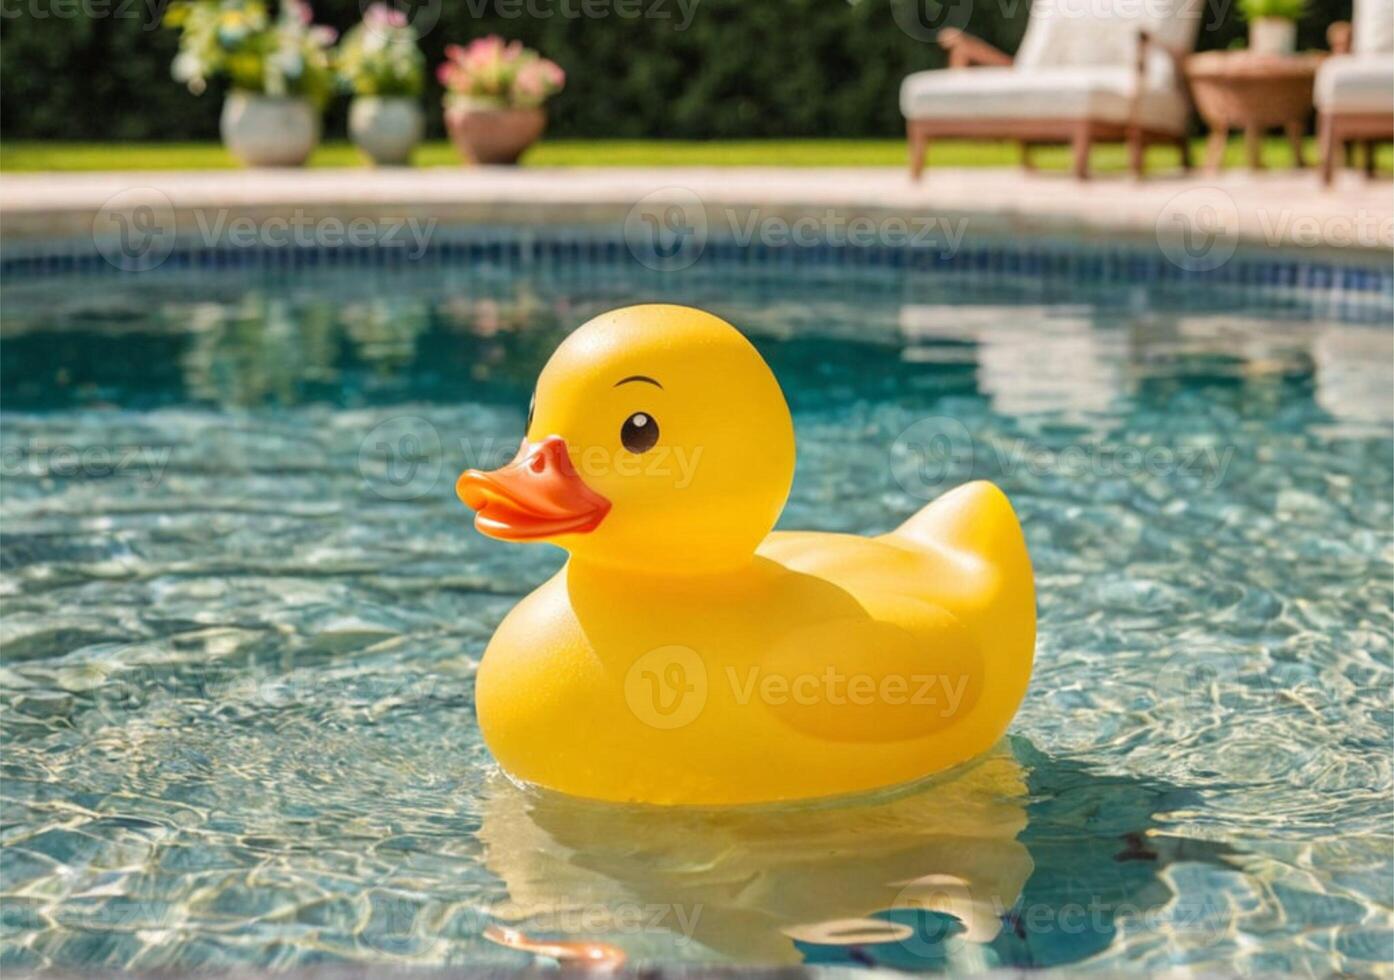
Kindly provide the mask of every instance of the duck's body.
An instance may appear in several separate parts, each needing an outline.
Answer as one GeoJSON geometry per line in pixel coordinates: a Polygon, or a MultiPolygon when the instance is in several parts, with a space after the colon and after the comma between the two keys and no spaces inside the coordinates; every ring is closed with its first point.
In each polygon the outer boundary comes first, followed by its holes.
{"type": "MultiPolygon", "coordinates": [[[[1005,496],[991,484],[975,482],[941,497],[892,533],[878,537],[792,532],[768,533],[749,550],[722,551],[704,537],[694,537],[695,569],[681,560],[624,562],[594,548],[574,546],[567,566],[513,609],[497,629],[479,669],[476,700],[481,730],[502,767],[516,778],[575,795],[605,800],[667,804],[729,804],[826,797],[904,782],[952,767],[985,751],[1001,736],[1025,693],[1034,647],[1035,609],[1030,563],[1016,518],[1005,496]]],[[[597,491],[573,472],[555,478],[571,489],[514,487],[550,466],[567,468],[572,440],[525,448],[509,473],[466,475],[460,494],[509,536],[533,520],[573,541],[605,527],[619,484],[597,491]]],[[[711,536],[738,535],[742,529],[719,526],[732,504],[698,522],[711,536]]],[[[658,553],[687,548],[655,527],[649,547],[658,553]]]]}

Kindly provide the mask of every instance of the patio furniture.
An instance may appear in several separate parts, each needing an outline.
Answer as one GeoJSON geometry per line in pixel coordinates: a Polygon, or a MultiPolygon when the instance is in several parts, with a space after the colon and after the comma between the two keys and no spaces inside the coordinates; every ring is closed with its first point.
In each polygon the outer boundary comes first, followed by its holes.
{"type": "Polygon", "coordinates": [[[1304,166],[1303,143],[1305,125],[1313,103],[1313,80],[1325,54],[1267,55],[1244,51],[1213,51],[1189,57],[1184,67],[1197,110],[1210,128],[1205,169],[1217,173],[1222,167],[1230,128],[1243,130],[1249,166],[1255,170],[1263,167],[1261,156],[1263,131],[1281,126],[1288,136],[1298,168],[1304,166]]]}
{"type": "Polygon", "coordinates": [[[1394,140],[1394,5],[1388,0],[1355,0],[1352,23],[1334,23],[1327,33],[1333,55],[1322,64],[1315,81],[1315,100],[1319,113],[1318,136],[1321,154],[1321,179],[1328,186],[1332,181],[1338,151],[1349,157],[1350,143],[1364,141],[1366,175],[1373,174],[1376,143],[1394,140]]]}
{"type": "Polygon", "coordinates": [[[1183,0],[1159,0],[1145,4],[1100,5],[1090,0],[1035,0],[1026,32],[1015,59],[979,39],[952,28],[941,31],[938,39],[949,55],[949,69],[912,73],[902,82],[900,102],[907,124],[912,179],[921,176],[929,141],[938,138],[1014,139],[1023,145],[1023,163],[1029,167],[1033,145],[1064,142],[1073,148],[1073,175],[1087,178],[1089,150],[1097,142],[1127,142],[1131,173],[1142,176],[1146,146],[1157,142],[1176,145],[1184,168],[1190,165],[1185,136],[1189,107],[1181,61],[1193,48],[1203,5],[1183,0]]]}

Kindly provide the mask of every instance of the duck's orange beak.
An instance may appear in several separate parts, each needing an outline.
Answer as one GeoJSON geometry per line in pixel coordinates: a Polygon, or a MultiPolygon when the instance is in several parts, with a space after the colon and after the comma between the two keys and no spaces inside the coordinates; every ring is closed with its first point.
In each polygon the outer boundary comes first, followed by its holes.
{"type": "Polygon", "coordinates": [[[595,529],[607,514],[611,505],[608,500],[588,487],[571,464],[564,440],[558,436],[550,436],[537,443],[523,442],[515,459],[504,467],[490,472],[467,470],[456,483],[457,496],[468,506],[476,511],[475,526],[480,532],[499,539],[517,541],[541,539],[563,534],[585,533],[595,529]]]}

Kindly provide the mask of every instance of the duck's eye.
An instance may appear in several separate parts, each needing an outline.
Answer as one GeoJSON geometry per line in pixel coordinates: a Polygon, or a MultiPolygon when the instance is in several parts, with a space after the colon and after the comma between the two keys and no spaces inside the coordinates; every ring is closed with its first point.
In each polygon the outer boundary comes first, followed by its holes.
{"type": "Polygon", "coordinates": [[[534,391],[530,399],[525,426],[524,436],[526,437],[531,430],[535,411],[536,393],[534,391]]]}
{"type": "Polygon", "coordinates": [[[646,412],[637,412],[626,419],[621,428],[620,437],[624,448],[633,454],[641,454],[654,447],[659,437],[659,428],[655,419],[646,412]]]}

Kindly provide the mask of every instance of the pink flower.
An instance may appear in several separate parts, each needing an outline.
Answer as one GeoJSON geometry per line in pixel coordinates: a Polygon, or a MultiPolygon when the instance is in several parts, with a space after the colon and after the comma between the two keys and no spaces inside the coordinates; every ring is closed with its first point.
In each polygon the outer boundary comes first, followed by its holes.
{"type": "Polygon", "coordinates": [[[313,19],[313,12],[309,3],[304,0],[292,0],[291,7],[297,18],[304,25],[309,25],[313,19]]]}
{"type": "Polygon", "coordinates": [[[372,4],[365,13],[363,20],[373,28],[391,28],[398,29],[406,27],[408,22],[405,12],[382,2],[372,4]]]}
{"type": "Polygon", "coordinates": [[[531,103],[540,101],[546,94],[547,81],[536,64],[525,65],[518,73],[514,85],[515,96],[519,101],[531,103]]]}
{"type": "Polygon", "coordinates": [[[437,77],[443,86],[452,93],[499,101],[505,104],[537,105],[564,86],[565,74],[555,63],[539,57],[536,52],[524,47],[520,41],[505,41],[496,34],[474,39],[467,47],[447,44],[445,51],[447,60],[437,68],[437,77]]]}
{"type": "Polygon", "coordinates": [[[550,85],[554,91],[559,91],[564,87],[566,78],[564,70],[554,62],[543,58],[539,63],[550,85]]]}
{"type": "Polygon", "coordinates": [[[538,104],[559,89],[564,81],[564,73],[553,63],[544,59],[537,59],[523,64],[518,70],[514,84],[514,93],[517,101],[532,104],[538,104]]]}
{"type": "Polygon", "coordinates": [[[465,50],[461,61],[472,68],[482,68],[500,60],[504,49],[504,43],[500,37],[495,34],[474,40],[465,50]]]}

